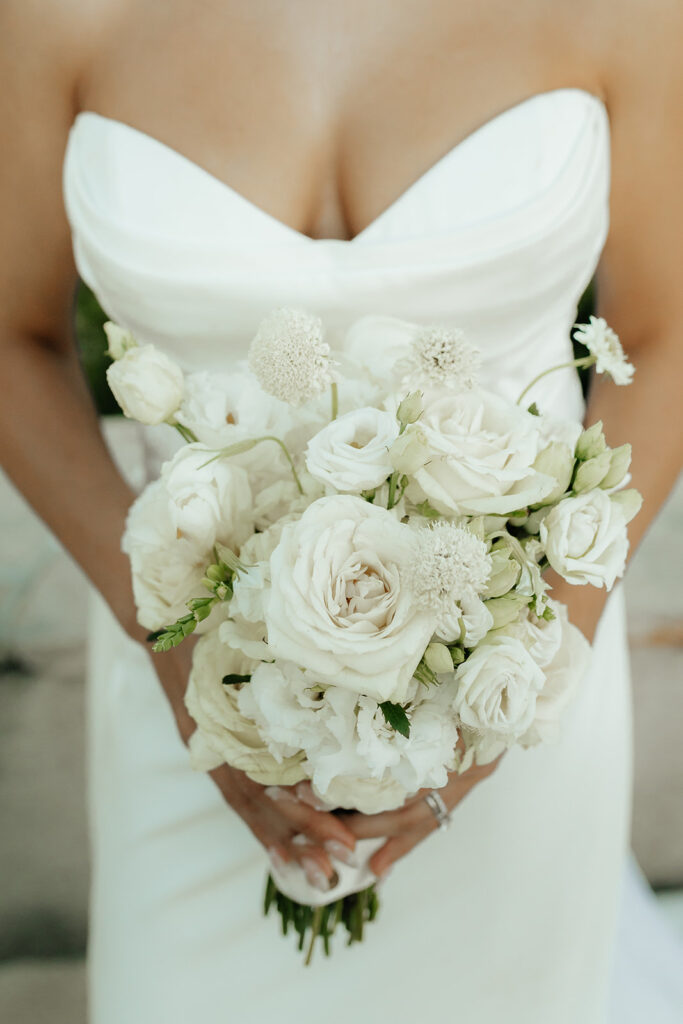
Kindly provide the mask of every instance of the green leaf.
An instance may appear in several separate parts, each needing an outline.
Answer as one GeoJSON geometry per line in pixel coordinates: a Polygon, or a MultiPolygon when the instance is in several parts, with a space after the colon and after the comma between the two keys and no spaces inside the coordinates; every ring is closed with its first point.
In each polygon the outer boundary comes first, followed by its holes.
{"type": "Polygon", "coordinates": [[[410,723],[404,708],[400,705],[389,701],[385,701],[378,704],[388,725],[400,734],[407,738],[410,736],[410,723]]]}
{"type": "Polygon", "coordinates": [[[223,685],[235,685],[251,681],[251,675],[244,675],[232,673],[224,676],[222,680],[223,685]]]}
{"type": "Polygon", "coordinates": [[[440,518],[440,513],[430,504],[428,500],[426,500],[415,506],[417,513],[428,519],[436,519],[440,518]]]}
{"type": "Polygon", "coordinates": [[[536,402],[532,402],[529,406],[527,411],[532,415],[537,416],[541,416],[536,402]]]}

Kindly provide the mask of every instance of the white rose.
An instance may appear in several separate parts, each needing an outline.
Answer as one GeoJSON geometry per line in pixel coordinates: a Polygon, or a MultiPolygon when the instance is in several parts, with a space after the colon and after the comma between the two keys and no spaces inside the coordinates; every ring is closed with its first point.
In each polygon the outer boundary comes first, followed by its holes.
{"type": "Polygon", "coordinates": [[[545,683],[536,700],[535,715],[531,726],[519,741],[521,745],[527,747],[543,742],[556,742],[560,735],[562,713],[570,702],[587,670],[590,661],[591,649],[587,640],[581,632],[568,621],[566,606],[553,602],[552,607],[556,614],[556,630],[559,634],[559,642],[552,658],[544,667],[545,683]]]}
{"type": "MultiPolygon", "coordinates": [[[[321,425],[321,420],[316,411],[307,407],[297,410],[263,391],[252,373],[240,363],[232,373],[199,372],[188,375],[185,382],[185,396],[175,419],[191,431],[207,448],[218,449],[259,437],[276,436],[296,452],[321,425]]],[[[291,471],[281,448],[272,441],[263,441],[247,451],[230,456],[231,462],[248,470],[254,493],[278,480],[292,481],[291,471]]]]}
{"type": "Polygon", "coordinates": [[[627,522],[621,503],[600,488],[564,499],[541,521],[539,532],[540,539],[552,568],[570,584],[590,584],[611,589],[617,577],[623,574],[628,549],[627,522]]]}
{"type": "Polygon", "coordinates": [[[520,640],[504,635],[480,644],[456,671],[457,688],[454,703],[454,709],[465,726],[495,741],[511,744],[526,732],[534,719],[536,701],[545,681],[545,675],[520,640]]]}
{"type": "Polygon", "coordinates": [[[393,468],[389,455],[389,449],[398,436],[399,426],[395,417],[388,412],[371,407],[366,407],[349,412],[332,421],[309,441],[306,454],[306,465],[312,476],[330,485],[339,492],[359,492],[379,486],[392,474],[393,468]]]}
{"type": "Polygon", "coordinates": [[[160,424],[172,418],[182,402],[184,386],[183,373],[178,365],[152,344],[128,349],[119,359],[108,367],[106,374],[109,385],[125,416],[148,425],[160,424]]]}
{"type": "Polygon", "coordinates": [[[215,459],[212,452],[197,444],[191,444],[182,447],[162,468],[161,479],[167,491],[171,504],[171,513],[179,535],[193,540],[209,554],[217,541],[236,550],[253,531],[253,518],[251,494],[248,475],[244,469],[235,465],[227,458],[215,459]]]}
{"type": "Polygon", "coordinates": [[[187,613],[186,601],[193,597],[206,596],[207,592],[201,582],[207,562],[207,552],[191,540],[178,536],[168,493],[162,481],[155,481],[144,490],[130,508],[121,547],[130,557],[133,587],[139,624],[150,630],[161,629],[187,613]]]}
{"type": "MultiPolygon", "coordinates": [[[[264,785],[291,785],[305,778],[305,772],[301,766],[302,756],[275,759],[264,743],[255,724],[240,710],[239,699],[242,687],[223,683],[223,678],[230,674],[249,675],[255,664],[224,645],[214,630],[200,639],[194,650],[192,668],[185,697],[185,705],[198,727],[190,740],[190,752],[193,765],[196,769],[208,771],[224,763],[245,772],[252,779],[264,785]]],[[[246,683],[244,689],[252,684],[246,683]]]]}
{"type": "Polygon", "coordinates": [[[271,559],[271,588],[265,599],[265,616],[271,653],[313,671],[319,680],[384,700],[402,700],[434,629],[434,614],[416,608],[411,589],[402,584],[401,567],[407,564],[412,550],[412,531],[390,512],[353,496],[339,495],[321,499],[309,506],[298,522],[286,526],[271,559]]]}
{"type": "Polygon", "coordinates": [[[427,394],[420,425],[426,436],[431,455],[430,461],[415,473],[415,479],[422,493],[436,509],[444,514],[505,514],[541,501],[557,484],[554,479],[534,469],[533,464],[540,450],[542,442],[533,416],[500,397],[481,389],[457,392],[439,390],[427,394]]]}

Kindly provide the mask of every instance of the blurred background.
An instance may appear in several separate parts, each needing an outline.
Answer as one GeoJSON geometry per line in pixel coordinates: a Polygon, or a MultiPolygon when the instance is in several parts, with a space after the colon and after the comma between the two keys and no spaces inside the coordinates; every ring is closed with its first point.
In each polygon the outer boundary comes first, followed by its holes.
{"type": "MultiPolygon", "coordinates": [[[[89,867],[86,814],[85,729],[86,612],[88,583],[7,480],[0,473],[0,1022],[13,1024],[86,1024],[83,958],[86,944],[89,867]]],[[[679,738],[683,714],[683,480],[678,485],[633,560],[625,584],[629,616],[635,724],[635,783],[633,847],[642,870],[656,890],[663,913],[683,938],[683,744],[679,738]]],[[[107,433],[116,433],[118,443],[136,444],[130,424],[116,414],[117,407],[106,385],[104,317],[93,296],[81,285],[76,306],[76,332],[84,367],[107,433]]],[[[592,307],[592,291],[587,291],[577,319],[585,320],[592,307]]]]}

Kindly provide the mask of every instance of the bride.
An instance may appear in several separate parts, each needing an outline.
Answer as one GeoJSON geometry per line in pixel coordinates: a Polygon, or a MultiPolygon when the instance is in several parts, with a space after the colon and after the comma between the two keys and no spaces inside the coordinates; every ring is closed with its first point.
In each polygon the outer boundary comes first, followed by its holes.
{"type": "MultiPolygon", "coordinates": [[[[77,365],[69,331],[76,272],[93,288],[108,315],[173,354],[186,368],[227,368],[242,356],[260,318],[275,305],[303,306],[339,327],[367,312],[462,326],[485,352],[487,384],[513,397],[536,372],[570,358],[569,335],[580,294],[598,271],[599,311],[618,332],[637,369],[631,388],[593,386],[588,416],[603,420],[610,445],[633,442],[633,479],[646,501],[630,532],[635,544],[673,483],[681,457],[673,432],[681,379],[679,249],[683,228],[683,145],[680,132],[682,8],[664,3],[654,17],[645,3],[523,4],[296,2],[148,3],[5,0],[0,18],[3,162],[0,166],[0,335],[6,384],[1,405],[3,459],[10,475],[83,568],[103,598],[93,606],[89,703],[90,807],[94,865],[89,956],[93,1024],[180,1024],[190,1020],[268,1022],[464,1019],[476,1024],[605,1024],[622,864],[628,843],[631,765],[628,672],[622,594],[552,584],[593,646],[592,663],[556,746],[508,753],[494,769],[474,769],[441,791],[454,823],[444,834],[422,793],[395,813],[339,818],[317,809],[309,791],[263,788],[225,765],[208,776],[191,772],[184,744],[194,729],[182,703],[189,665],[185,646],[151,661],[135,618],[128,565],[118,546],[134,491],[124,452],[108,452],[77,365]],[[385,909],[366,942],[304,971],[290,948],[254,910],[268,860],[299,860],[309,882],[326,891],[360,837],[386,837],[369,865],[386,890],[385,909]]],[[[532,397],[552,413],[581,418],[585,411],[574,370],[546,377],[532,397]]],[[[144,452],[149,468],[168,454],[161,439],[144,452]]]]}

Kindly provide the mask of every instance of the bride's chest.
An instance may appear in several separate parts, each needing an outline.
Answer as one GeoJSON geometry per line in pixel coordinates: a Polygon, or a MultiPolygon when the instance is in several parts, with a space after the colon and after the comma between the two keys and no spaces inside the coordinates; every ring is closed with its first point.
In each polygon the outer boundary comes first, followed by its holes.
{"type": "Polygon", "coordinates": [[[336,5],[300,0],[295,5],[265,2],[250,6],[235,0],[220,4],[191,5],[185,0],[162,5],[145,3],[119,16],[92,57],[80,97],[80,106],[134,126],[191,160],[282,223],[313,238],[351,239],[369,225],[429,168],[477,128],[519,99],[572,80],[571,68],[545,58],[544,67],[554,67],[550,75],[540,72],[538,16],[532,3],[512,25],[503,7],[496,17],[496,0],[484,13],[440,0],[426,0],[424,5],[362,4],[355,0],[336,5]]]}

